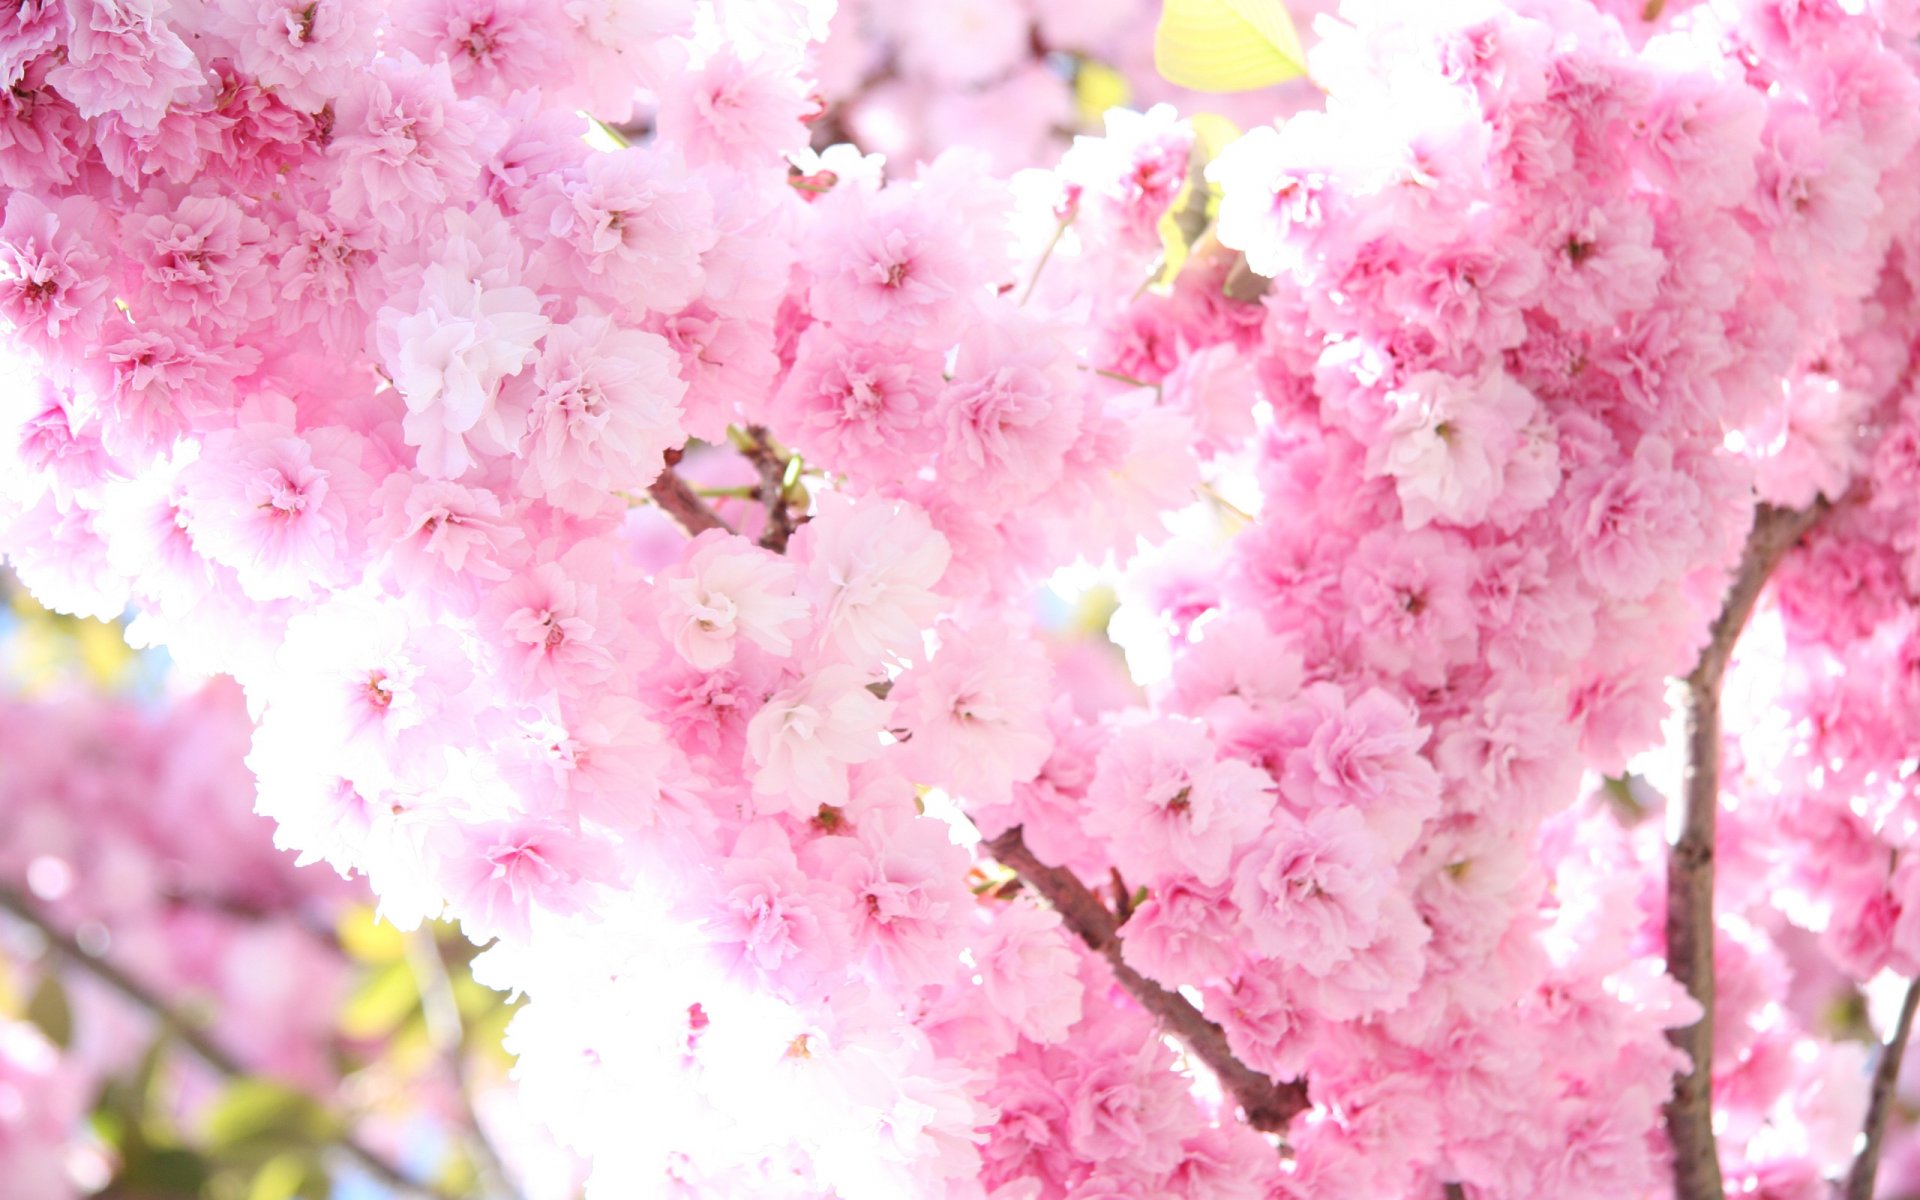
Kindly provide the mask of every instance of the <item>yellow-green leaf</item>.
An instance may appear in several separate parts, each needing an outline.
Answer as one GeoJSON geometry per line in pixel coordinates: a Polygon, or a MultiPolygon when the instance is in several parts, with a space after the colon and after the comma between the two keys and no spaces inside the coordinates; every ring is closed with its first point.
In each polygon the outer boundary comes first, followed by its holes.
{"type": "Polygon", "coordinates": [[[347,954],[360,962],[372,964],[385,964],[401,961],[406,955],[406,936],[391,923],[380,920],[371,905],[356,905],[343,914],[336,925],[336,935],[347,954]]]}
{"type": "Polygon", "coordinates": [[[403,960],[375,967],[368,973],[342,1010],[339,1022],[340,1031],[348,1037],[358,1039],[376,1039],[390,1036],[410,1017],[419,1011],[421,1001],[416,979],[408,964],[403,960]]]}
{"type": "Polygon", "coordinates": [[[1077,110],[1082,123],[1089,126],[1097,126],[1109,109],[1125,106],[1131,98],[1131,88],[1123,75],[1109,66],[1091,59],[1081,59],[1074,74],[1074,96],[1077,110]]]}
{"type": "Polygon", "coordinates": [[[1305,74],[1304,57],[1296,29],[1281,0],[1165,0],[1155,35],[1155,67],[1163,77],[1176,85],[1207,92],[1247,91],[1271,86],[1305,74]]]}
{"type": "Polygon", "coordinates": [[[243,1078],[230,1083],[206,1115],[204,1129],[207,1147],[217,1155],[266,1153],[270,1156],[289,1148],[327,1142],[339,1133],[338,1120],[310,1096],[265,1078],[243,1078]]]}

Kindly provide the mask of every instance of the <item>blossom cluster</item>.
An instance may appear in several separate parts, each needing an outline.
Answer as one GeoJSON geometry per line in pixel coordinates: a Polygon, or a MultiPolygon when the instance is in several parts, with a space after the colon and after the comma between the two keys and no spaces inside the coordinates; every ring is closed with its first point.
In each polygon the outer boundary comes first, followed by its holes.
{"type": "MultiPolygon", "coordinates": [[[[1699,1013],[1662,970],[1658,911],[1609,901],[1641,872],[1627,832],[1562,811],[1660,737],[1665,678],[1691,665],[1762,498],[1789,507],[1841,498],[1870,465],[1891,515],[1856,517],[1886,551],[1832,550],[1830,572],[1886,565],[1884,623],[1815,576],[1783,603],[1840,650],[1907,628],[1899,428],[1916,328],[1907,268],[1920,188],[1920,13],[1779,0],[1688,6],[1541,0],[1344,4],[1311,51],[1325,103],[1209,151],[1172,108],[1116,113],[1051,169],[995,178],[987,116],[913,124],[941,150],[915,165],[813,143],[836,42],[820,4],[74,0],[24,3],[0,38],[0,312],[21,362],[0,406],[0,545],[35,593],[66,612],[118,615],[192,668],[236,676],[259,720],[249,759],[282,846],[367,877],[394,922],[450,915],[491,948],[481,973],[532,998],[510,1033],[525,1099],[594,1164],[595,1195],[1166,1197],[1632,1196],[1659,1195],[1673,1028],[1699,1013]],[[1016,828],[1038,858],[1114,895],[1124,965],[1197,1000],[1246,1066],[1309,1090],[1282,1157],[1183,1056],[1062,918],[970,845],[1016,828]],[[1125,569],[1123,617],[1166,668],[1145,686],[1072,672],[1031,619],[1035,586],[1078,559],[1125,569]],[[1174,264],[1164,221],[1175,208],[1211,222],[1174,264]]],[[[906,78],[982,87],[1105,5],[865,6],[906,78]]],[[[1735,1145],[1735,1169],[1839,1172],[1831,1138],[1735,1145]]],[[[1859,780],[1904,795],[1893,739],[1847,780],[1805,777],[1837,821],[1859,780]]],[[[1801,1130],[1807,1074],[1754,1078],[1750,1108],[1801,1130]]],[[[1859,973],[1911,954],[1894,918],[1848,951],[1859,973]]]]}

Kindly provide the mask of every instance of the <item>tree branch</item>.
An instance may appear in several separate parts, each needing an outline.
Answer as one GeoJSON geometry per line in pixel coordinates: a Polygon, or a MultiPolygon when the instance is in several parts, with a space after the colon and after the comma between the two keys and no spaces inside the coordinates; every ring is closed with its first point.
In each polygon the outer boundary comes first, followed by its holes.
{"type": "Polygon", "coordinates": [[[1844,1200],[1871,1200],[1887,1120],[1893,1105],[1894,1093],[1916,1011],[1920,1006],[1920,978],[1909,984],[1894,1031],[1882,1050],[1871,1087],[1870,1102],[1863,1130],[1863,1141],[1849,1171],[1844,1192],[1844,1200]]]}
{"type": "MultiPolygon", "coordinates": [[[[217,1073],[230,1078],[244,1078],[251,1074],[242,1062],[209,1037],[203,1029],[174,1010],[152,990],[108,960],[90,955],[71,937],[47,920],[24,896],[0,886],[0,909],[34,928],[61,958],[94,978],[147,1014],[217,1073]]],[[[411,1178],[395,1164],[345,1132],[331,1143],[380,1181],[394,1188],[440,1200],[458,1200],[452,1194],[411,1178]]]]}
{"type": "Polygon", "coordinates": [[[779,453],[767,428],[755,425],[745,428],[744,436],[735,435],[733,439],[736,446],[754,467],[759,477],[756,493],[767,509],[767,522],[758,543],[764,548],[783,554],[797,523],[788,503],[788,473],[790,458],[779,453]]]}
{"type": "Polygon", "coordinates": [[[1699,660],[1686,680],[1685,709],[1687,752],[1680,820],[1668,858],[1666,934],[1668,971],[1702,1007],[1703,1016],[1692,1025],[1669,1031],[1669,1041],[1689,1056],[1690,1068],[1677,1075],[1665,1112],[1673,1150],[1676,1200],[1724,1200],[1724,1189],[1712,1126],[1711,1079],[1715,992],[1713,895],[1715,830],[1720,788],[1720,690],[1733,649],[1775,565],[1830,508],[1823,499],[1804,511],[1759,505],[1743,556],[1699,660]]]}
{"type": "Polygon", "coordinates": [[[733,528],[717,515],[669,465],[648,488],[648,494],[656,504],[691,536],[696,536],[711,529],[720,529],[732,534],[733,528]]]}
{"type": "Polygon", "coordinates": [[[1266,1132],[1283,1132],[1292,1117],[1309,1107],[1306,1085],[1300,1081],[1280,1083],[1244,1064],[1233,1055],[1222,1027],[1209,1019],[1184,998],[1137,973],[1122,960],[1116,918],[1070,871],[1042,863],[1025,844],[1019,826],[983,843],[991,854],[1047,899],[1065,922],[1088,946],[1107,960],[1123,987],[1198,1059],[1208,1066],[1241,1107],[1248,1125],[1266,1132]]]}

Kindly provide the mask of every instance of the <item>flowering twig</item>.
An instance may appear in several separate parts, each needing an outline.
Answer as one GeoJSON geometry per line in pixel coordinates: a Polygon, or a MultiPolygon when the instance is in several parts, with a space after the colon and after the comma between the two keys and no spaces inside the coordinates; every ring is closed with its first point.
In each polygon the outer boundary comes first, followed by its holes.
{"type": "Polygon", "coordinates": [[[1071,871],[1043,864],[1024,843],[1020,826],[984,842],[989,853],[1045,898],[1087,946],[1106,959],[1123,987],[1198,1059],[1214,1072],[1224,1089],[1238,1102],[1250,1127],[1268,1132],[1283,1132],[1292,1117],[1309,1107],[1306,1085],[1300,1081],[1281,1083],[1239,1061],[1232,1053],[1221,1025],[1207,1018],[1186,999],[1137,973],[1122,960],[1116,918],[1071,871]]]}
{"type": "Polygon", "coordinates": [[[1670,1041],[1689,1056],[1689,1069],[1677,1074],[1665,1112],[1674,1158],[1676,1200],[1723,1200],[1724,1190],[1712,1126],[1711,1077],[1715,993],[1713,889],[1716,817],[1720,790],[1720,690],[1733,649],[1774,567],[1829,508],[1824,499],[1802,511],[1760,505],[1741,561],[1699,661],[1686,680],[1685,709],[1687,753],[1679,826],[1669,851],[1666,927],[1668,971],[1702,1007],[1702,1017],[1692,1025],[1668,1031],[1670,1041]]]}
{"type": "Polygon", "coordinates": [[[1863,1129],[1863,1140],[1849,1171],[1844,1192],[1844,1200],[1871,1200],[1885,1129],[1909,1036],[1920,1001],[1920,978],[1909,983],[1894,1030],[1882,1050],[1871,1087],[1869,1106],[1863,1129]]]}
{"type": "Polygon", "coordinates": [[[668,465],[649,488],[648,493],[654,502],[690,535],[696,536],[711,529],[721,529],[730,533],[734,532],[731,526],[717,515],[685,481],[672,469],[679,456],[677,451],[670,454],[668,465]]]}
{"type": "MultiPolygon", "coordinates": [[[[251,1076],[245,1065],[211,1038],[200,1027],[177,1012],[148,987],[106,959],[88,954],[76,941],[45,918],[26,898],[6,888],[0,888],[0,909],[34,928],[54,952],[78,970],[84,971],[148,1015],[218,1074],[235,1079],[251,1076]]],[[[392,1162],[346,1132],[329,1142],[370,1174],[391,1187],[438,1200],[457,1200],[452,1194],[430,1184],[412,1179],[392,1162]]]]}

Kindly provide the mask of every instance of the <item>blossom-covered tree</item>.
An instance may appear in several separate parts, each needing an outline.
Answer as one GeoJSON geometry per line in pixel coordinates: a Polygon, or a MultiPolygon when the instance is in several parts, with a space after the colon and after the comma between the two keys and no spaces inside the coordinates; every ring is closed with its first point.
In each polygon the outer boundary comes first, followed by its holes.
{"type": "Polygon", "coordinates": [[[282,847],[364,880],[398,927],[447,917],[482,944],[476,977],[527,999],[508,1031],[521,1101],[590,1166],[589,1195],[1094,1198],[1810,1196],[1920,1187],[1920,1149],[1889,1121],[1920,971],[1913,654],[1920,587],[1920,302],[1920,7],[1901,0],[1349,0],[1298,30],[1273,0],[884,3],[468,0],[25,0],[0,32],[0,309],[15,356],[0,406],[0,549],[44,604],[128,625],[188,669],[238,679],[255,726],[247,760],[282,847]],[[1112,585],[1111,642],[1064,637],[1047,606],[1112,585]],[[1059,132],[1131,82],[1141,102],[1070,142],[1059,132]]]}

